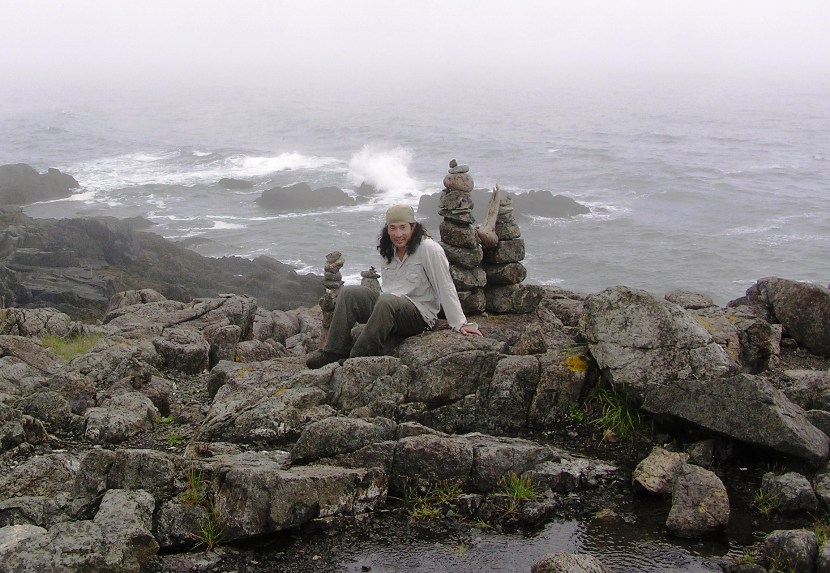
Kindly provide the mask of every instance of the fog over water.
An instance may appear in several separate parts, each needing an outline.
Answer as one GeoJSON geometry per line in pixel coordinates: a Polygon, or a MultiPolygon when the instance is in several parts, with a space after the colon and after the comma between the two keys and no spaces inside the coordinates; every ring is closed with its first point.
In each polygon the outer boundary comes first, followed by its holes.
{"type": "Polygon", "coordinates": [[[172,239],[206,238],[193,248],[207,256],[265,254],[319,273],[323,254],[342,244],[349,278],[375,262],[374,238],[384,206],[439,191],[447,161],[453,157],[470,164],[478,187],[501,186],[516,193],[541,189],[570,196],[592,208],[591,215],[564,221],[535,216],[520,222],[527,245],[528,281],[592,292],[617,283],[661,293],[676,287],[702,291],[722,303],[739,295],[759,277],[774,275],[826,284],[830,231],[826,203],[830,158],[830,3],[817,1],[775,2],[443,2],[391,3],[369,0],[351,2],[95,1],[0,1],[0,147],[0,163],[27,162],[41,170],[54,166],[77,177],[82,189],[69,200],[26,207],[31,216],[146,215],[156,224],[154,231],[172,239]],[[381,190],[368,206],[320,213],[280,214],[259,209],[253,201],[266,188],[300,181],[355,190],[364,180],[381,190]],[[221,177],[240,177],[254,182],[254,189],[235,193],[216,186],[221,177]]]}

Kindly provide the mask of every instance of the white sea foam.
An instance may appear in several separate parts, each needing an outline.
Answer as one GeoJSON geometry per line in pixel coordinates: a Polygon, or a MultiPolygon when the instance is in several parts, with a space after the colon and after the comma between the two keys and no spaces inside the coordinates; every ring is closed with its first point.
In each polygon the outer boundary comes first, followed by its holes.
{"type": "Polygon", "coordinates": [[[219,220],[213,222],[212,230],[233,229],[242,229],[246,228],[245,225],[237,223],[231,223],[219,220]]]}
{"type": "Polygon", "coordinates": [[[381,191],[384,203],[407,202],[422,195],[417,181],[410,176],[408,170],[412,158],[409,150],[402,147],[398,147],[391,149],[380,149],[370,145],[365,145],[349,160],[349,177],[353,184],[359,185],[365,182],[381,191]]]}

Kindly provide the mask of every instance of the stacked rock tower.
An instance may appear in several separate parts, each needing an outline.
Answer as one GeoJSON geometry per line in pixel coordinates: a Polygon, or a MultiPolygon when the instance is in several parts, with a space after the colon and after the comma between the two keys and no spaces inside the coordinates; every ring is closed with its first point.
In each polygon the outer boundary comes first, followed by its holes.
{"type": "Polygon", "coordinates": [[[496,313],[511,312],[520,312],[522,308],[516,308],[514,293],[527,276],[527,269],[521,262],[525,256],[525,246],[520,229],[514,218],[511,196],[501,195],[499,202],[498,213],[495,225],[495,232],[498,238],[497,246],[484,249],[483,266],[486,276],[487,286],[485,290],[487,311],[496,313]]]}
{"type": "Polygon", "coordinates": [[[444,187],[440,197],[440,208],[439,213],[444,219],[439,228],[441,243],[449,260],[451,274],[464,312],[469,315],[480,314],[486,309],[486,299],[483,288],[488,281],[481,264],[484,256],[484,252],[473,224],[473,201],[470,195],[474,187],[474,182],[467,165],[459,165],[454,158],[449,164],[449,170],[443,181],[444,187]]]}
{"type": "Polygon", "coordinates": [[[340,270],[343,266],[345,262],[340,251],[335,251],[326,255],[326,262],[324,268],[324,277],[323,284],[325,291],[319,302],[322,312],[322,332],[319,347],[323,348],[325,344],[332,319],[338,293],[340,288],[344,282],[340,270]]]}

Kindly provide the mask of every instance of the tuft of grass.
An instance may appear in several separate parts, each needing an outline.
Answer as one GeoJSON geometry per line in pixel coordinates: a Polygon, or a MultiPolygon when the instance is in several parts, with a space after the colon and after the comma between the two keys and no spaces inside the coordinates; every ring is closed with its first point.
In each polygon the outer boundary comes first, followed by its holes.
{"type": "Polygon", "coordinates": [[[80,335],[67,338],[51,335],[45,335],[40,339],[41,345],[68,361],[76,357],[86,353],[102,338],[103,334],[89,334],[85,335],[80,335]]]}
{"type": "Polygon", "coordinates": [[[520,475],[511,471],[500,479],[501,492],[509,496],[514,502],[518,503],[524,501],[534,501],[538,499],[539,494],[533,484],[531,476],[527,475],[520,475]]]}
{"type": "Polygon", "coordinates": [[[214,503],[209,509],[208,514],[198,521],[199,531],[197,535],[198,541],[194,549],[202,548],[206,551],[210,551],[215,547],[220,544],[223,539],[224,529],[220,515],[217,507],[214,503]]]}
{"type": "Polygon", "coordinates": [[[172,424],[174,421],[174,416],[171,415],[167,416],[163,416],[159,415],[158,417],[157,415],[156,421],[161,424],[168,425],[172,424]]]}
{"type": "Polygon", "coordinates": [[[183,435],[174,432],[170,432],[166,437],[167,444],[171,447],[175,447],[179,445],[183,442],[185,438],[183,435]]]}
{"type": "Polygon", "coordinates": [[[781,503],[778,497],[774,493],[762,488],[756,492],[752,505],[759,513],[765,516],[769,516],[780,508],[781,503]]]}
{"type": "Polygon", "coordinates": [[[458,498],[462,493],[461,481],[455,480],[442,480],[423,491],[413,487],[405,487],[402,502],[409,507],[408,514],[411,519],[430,519],[440,517],[442,506],[458,498]]]}
{"type": "Polygon", "coordinates": [[[830,523],[824,521],[820,521],[816,520],[811,526],[810,530],[814,532],[817,538],[819,546],[820,547],[826,542],[830,539],[830,523]]]}
{"type": "Polygon", "coordinates": [[[622,440],[632,441],[647,434],[646,422],[641,417],[638,411],[631,407],[619,392],[614,387],[598,389],[592,398],[592,403],[600,410],[600,416],[592,422],[602,428],[604,435],[613,435],[622,440]]]}
{"type": "Polygon", "coordinates": [[[198,504],[202,503],[206,498],[207,484],[201,470],[191,469],[186,472],[186,488],[180,498],[183,503],[198,504]]]}

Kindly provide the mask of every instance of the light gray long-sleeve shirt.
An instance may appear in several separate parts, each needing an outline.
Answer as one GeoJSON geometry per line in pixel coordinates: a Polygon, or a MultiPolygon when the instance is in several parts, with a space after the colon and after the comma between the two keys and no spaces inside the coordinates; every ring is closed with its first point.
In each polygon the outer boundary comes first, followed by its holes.
{"type": "Polygon", "coordinates": [[[457,293],[450,274],[448,261],[441,245],[429,238],[425,237],[414,253],[405,255],[402,261],[394,255],[390,263],[381,257],[381,275],[383,292],[405,297],[413,302],[430,328],[434,326],[439,310],[443,307],[446,318],[452,329],[457,331],[467,322],[459,301],[457,293]]]}

